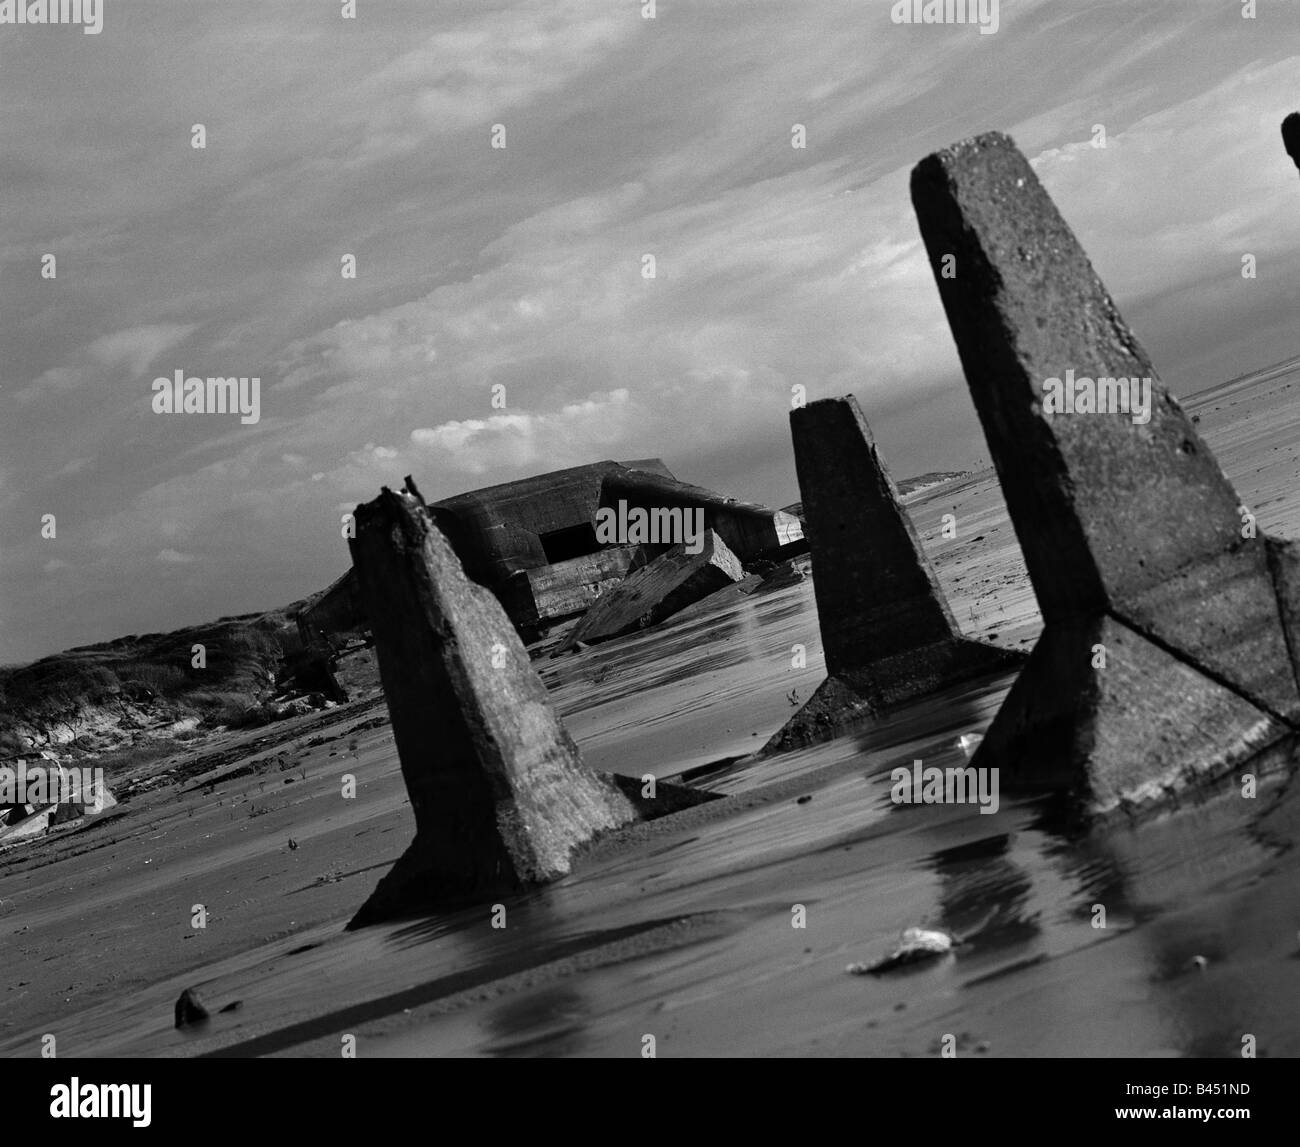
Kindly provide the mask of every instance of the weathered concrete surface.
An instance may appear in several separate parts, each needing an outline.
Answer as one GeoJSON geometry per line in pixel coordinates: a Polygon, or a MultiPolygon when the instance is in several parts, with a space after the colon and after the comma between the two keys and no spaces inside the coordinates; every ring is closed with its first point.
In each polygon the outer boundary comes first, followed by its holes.
{"type": "Polygon", "coordinates": [[[705,527],[716,532],[729,549],[745,563],[762,558],[784,560],[802,550],[803,528],[798,517],[790,513],[720,495],[712,491],[648,472],[635,472],[621,468],[607,472],[603,482],[602,507],[611,508],[625,501],[630,508],[642,508],[652,513],[673,508],[700,508],[703,512],[705,527]]]}
{"type": "Polygon", "coordinates": [[[358,592],[354,571],[349,570],[328,587],[314,603],[299,612],[296,619],[299,634],[305,649],[331,649],[336,635],[362,629],[365,623],[364,609],[358,592]]]}
{"type": "Polygon", "coordinates": [[[1180,761],[1193,773],[1227,766],[1241,756],[1241,721],[1210,722],[1192,742],[1132,740],[1135,720],[1189,688],[1212,710],[1224,688],[1273,718],[1272,731],[1300,718],[1300,695],[1263,536],[1254,536],[1236,494],[1125,323],[1072,233],[1012,140],[997,132],[960,143],[924,159],[912,173],[912,197],[942,299],[1048,630],[982,746],[977,761],[1024,777],[1025,753],[1062,757],[1062,763],[1036,762],[1046,776],[1058,768],[1092,786],[1095,802],[1105,804],[1116,792],[1163,776],[1180,761]],[[1029,701],[1075,687],[1094,656],[1088,638],[1105,616],[1166,651],[1167,663],[1145,656],[1149,674],[1132,678],[1130,694],[1099,687],[1109,668],[1077,699],[1070,720],[1034,711],[1029,701]],[[1046,379],[1065,379],[1069,371],[1077,378],[1149,378],[1149,421],[1122,411],[1066,414],[1045,409],[1046,379]],[[1177,660],[1199,671],[1191,677],[1172,668],[1177,660]]]}
{"type": "Polygon", "coordinates": [[[1284,145],[1288,154],[1296,164],[1297,168],[1300,168],[1300,112],[1292,112],[1283,120],[1281,128],[1284,145]]]}
{"type": "Polygon", "coordinates": [[[740,561],[714,531],[706,530],[700,554],[687,553],[684,543],[677,545],[632,574],[620,584],[601,596],[569,635],[564,648],[570,648],[579,641],[591,644],[611,639],[634,630],[658,623],[716,591],[741,580],[746,575],[740,561]]]}
{"type": "Polygon", "coordinates": [[[378,499],[356,508],[356,537],[350,541],[359,587],[369,615],[402,771],[417,824],[415,840],[348,926],[354,928],[390,917],[479,901],[568,873],[573,850],[601,832],[633,820],[634,808],[618,790],[587,771],[553,708],[508,617],[490,592],[471,582],[417,495],[384,490],[378,499]]]}
{"type": "Polygon", "coordinates": [[[619,774],[598,774],[623,793],[637,812],[638,819],[645,821],[655,820],[703,804],[722,799],[721,795],[701,788],[679,783],[656,780],[652,788],[647,785],[643,777],[635,777],[619,774]]]}
{"type": "Polygon", "coordinates": [[[1300,545],[1293,541],[1266,536],[1265,541],[1271,575],[1278,597],[1285,635],[1294,661],[1300,651],[1300,545]]]}
{"type": "Polygon", "coordinates": [[[1288,726],[1108,615],[1101,614],[1085,621],[1047,626],[1025,670],[1019,675],[972,763],[977,767],[1001,767],[1000,782],[1008,791],[1064,791],[1094,815],[1132,809],[1164,799],[1186,785],[1215,776],[1246,761],[1288,733],[1288,726]],[[1104,668],[1093,649],[1105,648],[1104,668]]]}
{"type": "Polygon", "coordinates": [[[813,402],[790,413],[796,465],[813,556],[814,589],[820,615],[827,619],[822,636],[828,674],[837,676],[915,647],[951,638],[959,632],[910,519],[899,502],[897,492],[854,395],[813,402]]]}
{"type": "Polygon", "coordinates": [[[972,677],[1006,671],[1022,663],[1023,656],[963,637],[948,607],[936,577],[854,396],[816,401],[790,413],[796,463],[813,562],[813,581],[829,678],[806,704],[765,746],[763,752],[783,751],[826,738],[849,724],[972,677]]]}
{"type": "Polygon", "coordinates": [[[430,509],[473,579],[494,590],[514,573],[595,552],[602,547],[594,535],[597,512],[626,502],[629,507],[646,509],[701,508],[706,528],[716,530],[742,561],[772,554],[799,537],[798,519],[758,505],[740,502],[704,488],[677,481],[657,459],[631,465],[607,461],[545,474],[462,494],[433,503],[430,509]]]}
{"type": "Polygon", "coordinates": [[[646,547],[637,545],[619,546],[514,574],[496,593],[510,617],[526,633],[531,629],[587,611],[607,592],[626,578],[631,572],[644,566],[648,559],[646,547]]]}

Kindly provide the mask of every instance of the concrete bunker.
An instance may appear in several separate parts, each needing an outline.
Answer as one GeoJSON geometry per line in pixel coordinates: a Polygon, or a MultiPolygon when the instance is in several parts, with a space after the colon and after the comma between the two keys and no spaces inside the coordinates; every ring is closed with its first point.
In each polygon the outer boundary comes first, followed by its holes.
{"type": "MultiPolygon", "coordinates": [[[[603,593],[670,548],[674,540],[603,540],[597,524],[602,511],[642,511],[660,521],[666,512],[701,514],[704,522],[742,562],[790,557],[804,547],[801,522],[795,515],[740,501],[677,480],[657,458],[622,463],[607,461],[551,472],[466,493],[428,504],[427,511],[454,549],[469,577],[495,594],[526,641],[534,639],[553,625],[586,612],[603,593]]],[[[300,624],[308,634],[342,628],[358,629],[365,625],[352,569],[301,615],[300,624]]]]}

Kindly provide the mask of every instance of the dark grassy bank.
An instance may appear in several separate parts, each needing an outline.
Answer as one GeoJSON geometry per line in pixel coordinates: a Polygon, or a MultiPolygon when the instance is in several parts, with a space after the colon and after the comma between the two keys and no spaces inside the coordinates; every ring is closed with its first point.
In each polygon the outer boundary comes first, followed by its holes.
{"type": "Polygon", "coordinates": [[[168,633],[124,636],[109,642],[72,649],[23,666],[0,669],[0,756],[11,756],[53,745],[74,753],[102,753],[188,719],[191,728],[177,731],[181,738],[215,726],[242,727],[264,723],[278,715],[272,700],[286,683],[286,675],[303,652],[294,616],[302,602],[281,610],[229,618],[168,633]]]}

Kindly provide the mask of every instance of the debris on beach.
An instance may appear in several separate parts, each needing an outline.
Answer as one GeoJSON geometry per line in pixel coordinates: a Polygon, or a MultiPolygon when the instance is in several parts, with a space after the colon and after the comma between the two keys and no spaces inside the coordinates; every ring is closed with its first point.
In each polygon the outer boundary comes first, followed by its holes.
{"type": "Polygon", "coordinates": [[[182,993],[175,1005],[175,1028],[180,1029],[202,1023],[210,1018],[210,1012],[199,993],[195,989],[187,988],[182,993]]]}
{"type": "Polygon", "coordinates": [[[602,642],[656,624],[722,588],[742,580],[746,574],[739,558],[715,531],[706,530],[696,553],[684,543],[677,545],[634,572],[618,585],[603,594],[573,629],[567,644],[602,642]]]}
{"type": "Polygon", "coordinates": [[[846,972],[852,975],[880,975],[905,966],[915,965],[948,955],[961,941],[941,930],[910,927],[903,932],[899,945],[889,956],[872,964],[854,963],[847,965],[846,972]]]}

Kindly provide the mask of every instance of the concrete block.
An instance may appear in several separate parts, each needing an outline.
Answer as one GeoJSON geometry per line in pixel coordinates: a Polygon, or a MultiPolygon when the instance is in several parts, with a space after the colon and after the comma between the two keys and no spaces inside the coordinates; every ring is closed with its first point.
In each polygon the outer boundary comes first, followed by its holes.
{"type": "Polygon", "coordinates": [[[1000,767],[1003,790],[1067,793],[1090,814],[1101,815],[1156,803],[1185,788],[1223,775],[1289,734],[1287,725],[1107,614],[1046,628],[972,760],[973,767],[1000,767]]]}
{"type": "Polygon", "coordinates": [[[715,532],[707,530],[699,554],[689,554],[684,545],[676,545],[631,575],[619,585],[604,594],[580,621],[568,637],[566,648],[580,641],[589,644],[600,642],[658,623],[717,590],[741,580],[745,575],[740,561],[715,532]]]}
{"type": "Polygon", "coordinates": [[[384,492],[355,511],[356,536],[350,543],[360,591],[373,632],[381,677],[417,829],[414,841],[349,925],[350,929],[389,918],[484,901],[568,873],[573,851],[597,834],[631,821],[636,813],[621,792],[586,769],[533,669],[514,627],[491,592],[470,581],[416,492],[384,492]]]}
{"type": "MultiPolygon", "coordinates": [[[[1300,696],[1265,539],[1254,534],[1239,498],[1122,318],[1079,244],[1023,156],[1007,136],[995,133],[958,143],[921,161],[912,173],[912,198],[942,300],[1045,620],[1050,659],[1035,655],[1025,675],[1039,677],[1049,667],[1062,679],[1034,681],[1040,696],[1071,687],[1058,649],[1075,646],[1056,633],[1094,629],[1107,616],[1197,673],[1192,679],[1208,696],[1227,689],[1284,728],[1300,719],[1300,696]],[[1127,380],[1128,402],[1114,402],[1120,380],[1127,380]]],[[[1108,777],[1138,751],[1135,743],[1105,732],[1146,708],[1138,681],[1127,709],[1117,700],[1091,721],[1091,748],[1073,758],[1074,782],[1112,791],[1108,777]]],[[[1019,761],[1044,715],[1022,724],[998,717],[976,759],[1023,775],[1019,761]]],[[[1175,751],[1198,754],[1183,762],[1194,775],[1226,758],[1220,738],[1212,737],[1198,750],[1196,737],[1176,751],[1172,741],[1145,744],[1152,755],[1141,766],[1154,779],[1176,766],[1175,751]]],[[[1172,693],[1176,675],[1161,662],[1146,685],[1155,699],[1172,693]]],[[[1038,762],[1045,775],[1055,775],[1056,763],[1038,762]]],[[[1235,745],[1235,724],[1223,733],[1235,745]]]]}
{"type": "Polygon", "coordinates": [[[625,579],[631,572],[644,566],[649,558],[644,546],[629,545],[609,548],[549,565],[517,572],[496,592],[509,616],[523,629],[545,625],[586,612],[606,593],[625,579]]]}
{"type": "Polygon", "coordinates": [[[962,636],[854,396],[816,401],[790,413],[804,518],[811,548],[813,581],[829,679],[793,719],[766,744],[764,752],[783,751],[826,738],[870,716],[972,678],[1008,671],[1022,664],[1022,656],[962,636]]]}
{"type": "Polygon", "coordinates": [[[788,556],[798,551],[802,538],[802,525],[795,515],[724,496],[704,488],[666,479],[653,474],[615,469],[606,474],[602,492],[602,508],[614,509],[625,503],[629,509],[640,508],[655,516],[674,509],[702,512],[705,527],[715,532],[728,548],[744,563],[764,558],[772,559],[783,553],[788,556]]]}

